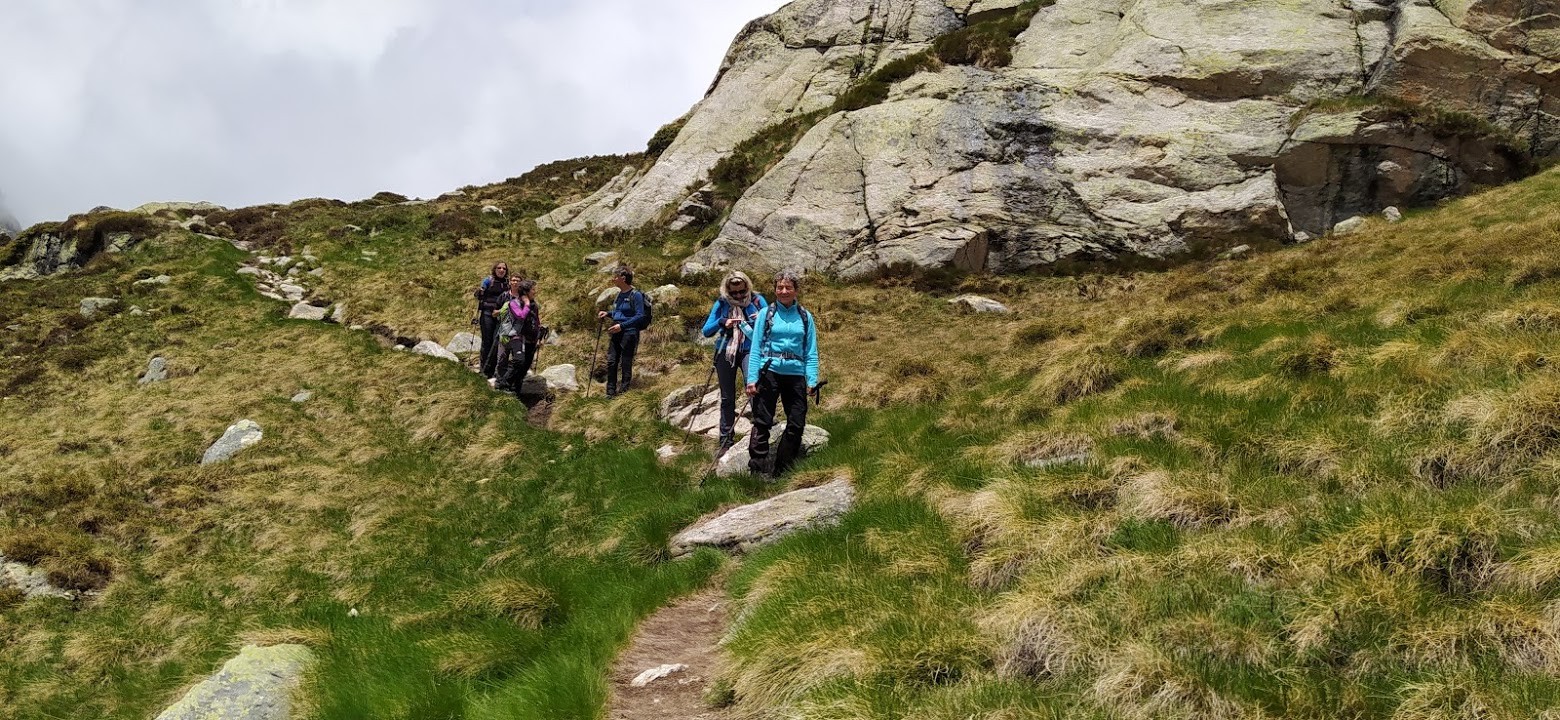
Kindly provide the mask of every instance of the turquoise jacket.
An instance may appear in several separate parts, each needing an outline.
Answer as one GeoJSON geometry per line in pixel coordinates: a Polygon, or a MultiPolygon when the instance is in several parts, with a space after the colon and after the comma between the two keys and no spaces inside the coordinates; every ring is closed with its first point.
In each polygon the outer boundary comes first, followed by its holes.
{"type": "Polygon", "coordinates": [[[767,362],[770,371],[783,375],[805,376],[808,388],[814,387],[818,384],[820,366],[816,334],[816,323],[812,314],[796,304],[788,307],[776,302],[760,313],[755,320],[754,331],[746,376],[750,382],[756,382],[760,372],[767,362]],[[772,313],[773,317],[772,327],[767,327],[772,313]],[[806,313],[806,322],[801,316],[806,313]]]}

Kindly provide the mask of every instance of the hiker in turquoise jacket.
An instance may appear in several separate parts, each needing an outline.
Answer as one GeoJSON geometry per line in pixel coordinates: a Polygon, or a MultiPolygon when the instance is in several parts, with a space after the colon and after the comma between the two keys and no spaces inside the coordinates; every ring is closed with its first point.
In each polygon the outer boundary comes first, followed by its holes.
{"type": "Polygon", "coordinates": [[[768,306],[762,295],[753,291],[749,277],[743,272],[733,271],[724,280],[702,329],[703,337],[714,337],[719,333],[713,358],[714,368],[719,380],[720,396],[719,453],[723,453],[733,445],[736,409],[737,375],[739,371],[746,373],[756,316],[768,306]]]}
{"type": "Polygon", "coordinates": [[[774,477],[787,471],[801,455],[803,433],[806,423],[808,393],[819,384],[820,367],[815,323],[811,313],[799,304],[800,278],[795,272],[780,272],[774,286],[776,301],[756,317],[752,347],[748,363],[746,392],[751,398],[754,428],[749,440],[749,470],[755,474],[774,477]],[[777,400],[786,412],[786,425],[772,459],[770,455],[770,434],[774,423],[777,400]]]}

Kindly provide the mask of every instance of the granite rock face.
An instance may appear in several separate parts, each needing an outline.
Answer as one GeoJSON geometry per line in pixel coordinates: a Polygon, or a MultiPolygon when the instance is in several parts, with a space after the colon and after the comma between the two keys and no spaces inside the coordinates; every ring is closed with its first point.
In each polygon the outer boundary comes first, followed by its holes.
{"type": "Polygon", "coordinates": [[[246,720],[289,720],[294,717],[295,694],[302,682],[303,675],[316,663],[313,653],[305,647],[297,645],[258,646],[250,645],[243,648],[238,656],[230,660],[217,672],[191,689],[176,703],[157,716],[157,720],[206,720],[214,718],[242,718],[246,720]]]}
{"type": "MultiPolygon", "coordinates": [[[[1318,236],[1350,217],[1421,206],[1475,187],[1517,179],[1560,151],[1560,8],[1551,3],[1501,0],[1252,0],[1233,2],[1169,0],[1058,0],[1035,15],[1004,68],[948,65],[898,81],[882,103],[825,116],[735,203],[717,239],[684,265],[685,273],[734,266],[763,272],[787,267],[854,278],[905,266],[1017,271],[1060,262],[1217,253],[1253,241],[1318,236]]],[[[933,39],[1016,2],[800,0],[750,24],[736,39],[707,97],[691,111],[679,136],[649,169],[620,175],[604,192],[548,222],[575,230],[635,228],[672,215],[735,145],[778,120],[825,108],[859,77],[890,60],[928,48],[933,39]]]]}

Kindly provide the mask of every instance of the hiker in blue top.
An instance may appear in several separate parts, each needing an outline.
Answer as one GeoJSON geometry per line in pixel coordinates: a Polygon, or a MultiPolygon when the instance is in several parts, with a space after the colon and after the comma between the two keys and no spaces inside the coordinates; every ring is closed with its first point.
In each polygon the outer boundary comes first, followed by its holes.
{"type": "Polygon", "coordinates": [[[819,358],[816,337],[816,325],[811,314],[799,304],[800,279],[797,273],[783,271],[776,277],[774,286],[776,301],[756,317],[750,357],[747,364],[747,394],[751,399],[754,428],[749,441],[749,470],[755,474],[774,477],[787,471],[802,453],[802,439],[806,421],[808,393],[819,385],[819,358]],[[770,433],[774,424],[777,399],[783,405],[786,415],[786,424],[773,459],[770,458],[770,433]]]}
{"type": "Polygon", "coordinates": [[[720,334],[715,346],[714,369],[719,378],[720,400],[719,448],[716,455],[723,453],[733,445],[736,409],[737,372],[746,372],[755,318],[768,305],[762,295],[752,291],[750,278],[744,272],[734,271],[725,278],[702,329],[703,337],[713,337],[720,334]]]}
{"type": "Polygon", "coordinates": [[[648,301],[642,292],[633,287],[634,272],[625,266],[614,271],[613,283],[620,290],[611,310],[598,312],[598,318],[604,321],[609,319],[613,324],[606,329],[610,336],[606,362],[606,395],[610,398],[626,391],[629,387],[632,377],[632,365],[639,343],[640,333],[648,324],[650,316],[647,307],[648,301]]]}

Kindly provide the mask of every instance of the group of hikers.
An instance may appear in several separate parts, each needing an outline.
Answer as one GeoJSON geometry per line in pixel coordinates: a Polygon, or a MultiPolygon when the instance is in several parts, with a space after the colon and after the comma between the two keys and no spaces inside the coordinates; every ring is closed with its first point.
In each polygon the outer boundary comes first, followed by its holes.
{"type": "MultiPolygon", "coordinates": [[[[774,278],[772,303],[756,290],[747,274],[735,270],[724,276],[701,331],[704,338],[716,338],[710,376],[718,378],[720,396],[717,458],[735,445],[738,380],[751,408],[753,428],[748,441],[750,473],[772,477],[785,473],[802,455],[809,395],[820,387],[816,322],[799,301],[802,281],[798,273],[783,270],[774,278]],[[771,434],[779,408],[783,408],[787,421],[775,448],[771,448],[771,434]]],[[[534,364],[538,344],[545,338],[534,281],[512,276],[506,263],[497,262],[475,291],[481,334],[481,371],[496,389],[519,394],[524,380],[534,364]]],[[[622,265],[613,272],[612,281],[618,292],[606,310],[598,311],[598,342],[603,331],[608,338],[605,380],[607,397],[616,397],[629,390],[641,334],[652,321],[652,302],[635,286],[633,270],[622,265]]]]}

